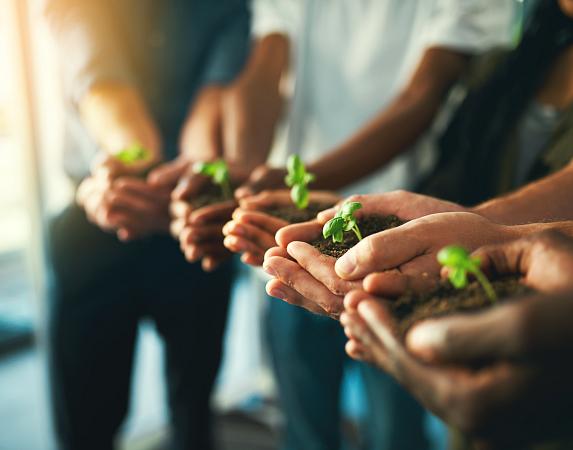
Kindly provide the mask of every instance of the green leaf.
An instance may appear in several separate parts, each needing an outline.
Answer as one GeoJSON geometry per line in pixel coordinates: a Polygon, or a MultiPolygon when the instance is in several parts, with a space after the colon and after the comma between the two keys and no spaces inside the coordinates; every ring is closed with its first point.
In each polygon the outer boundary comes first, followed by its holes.
{"type": "Polygon", "coordinates": [[[467,274],[466,270],[462,268],[453,268],[449,273],[448,277],[451,283],[455,288],[460,289],[466,287],[468,283],[467,274]]]}
{"type": "Polygon", "coordinates": [[[335,217],[324,224],[323,229],[323,237],[326,238],[333,236],[338,232],[342,232],[344,225],[344,220],[339,217],[335,217]]]}
{"type": "Polygon", "coordinates": [[[362,208],[362,204],[358,202],[346,202],[341,208],[339,213],[341,217],[348,218],[352,218],[355,211],[361,208],[362,208]]]}
{"type": "Polygon", "coordinates": [[[333,237],[333,241],[336,243],[344,242],[343,241],[343,236],[344,238],[343,232],[342,230],[338,230],[334,233],[333,237]]]}
{"type": "Polygon", "coordinates": [[[437,259],[440,264],[444,266],[453,268],[462,267],[468,267],[470,262],[470,258],[469,254],[465,248],[458,246],[453,245],[451,246],[447,246],[443,248],[439,251],[437,255],[437,259]]]}
{"type": "Polygon", "coordinates": [[[304,166],[301,159],[298,155],[290,155],[287,161],[287,168],[288,172],[291,176],[295,183],[302,182],[304,180],[305,170],[304,166]]]}
{"type": "Polygon", "coordinates": [[[355,218],[349,219],[351,220],[347,220],[344,218],[342,219],[345,219],[344,231],[347,232],[351,231],[357,224],[357,222],[355,218]]]}
{"type": "Polygon", "coordinates": [[[140,161],[144,161],[149,159],[151,155],[149,151],[140,144],[139,143],[135,143],[130,146],[121,150],[121,151],[115,154],[115,158],[127,165],[135,163],[140,161]]]}
{"type": "Polygon", "coordinates": [[[304,209],[308,206],[309,200],[309,195],[307,187],[303,184],[295,184],[291,190],[291,198],[295,204],[299,209],[304,209]]]}
{"type": "Polygon", "coordinates": [[[195,173],[204,175],[209,176],[211,175],[211,166],[209,163],[201,162],[195,162],[193,166],[193,172],[195,173]]]}

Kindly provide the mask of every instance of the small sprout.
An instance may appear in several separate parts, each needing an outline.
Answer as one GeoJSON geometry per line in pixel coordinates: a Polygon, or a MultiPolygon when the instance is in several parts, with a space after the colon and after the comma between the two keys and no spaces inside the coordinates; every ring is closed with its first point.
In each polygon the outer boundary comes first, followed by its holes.
{"type": "Polygon", "coordinates": [[[440,264],[450,269],[448,279],[455,288],[461,289],[467,286],[468,282],[467,273],[472,273],[476,278],[483,288],[488,298],[493,302],[497,301],[497,296],[490,282],[480,268],[481,260],[476,257],[471,257],[467,250],[462,247],[453,245],[442,248],[437,255],[437,259],[440,264]]]}
{"type": "Polygon", "coordinates": [[[116,154],[115,153],[115,158],[127,165],[133,164],[137,162],[145,161],[150,159],[151,155],[150,151],[145,148],[139,143],[135,143],[130,146],[123,149],[116,154]]]}
{"type": "Polygon", "coordinates": [[[227,198],[232,198],[232,194],[229,171],[226,163],[222,160],[218,160],[213,162],[198,162],[193,165],[193,170],[195,173],[204,175],[211,178],[213,183],[220,186],[224,197],[227,198]]]}
{"type": "Polygon", "coordinates": [[[285,179],[286,185],[291,188],[291,199],[298,209],[305,209],[309,203],[309,195],[308,184],[314,181],[315,177],[312,173],[307,173],[303,163],[298,155],[290,155],[287,162],[287,167],[288,173],[285,179]]]}
{"type": "Polygon", "coordinates": [[[323,228],[323,236],[325,239],[332,237],[333,242],[338,243],[343,242],[344,232],[353,231],[360,242],[363,238],[357,223],[357,220],[354,216],[354,212],[362,207],[362,204],[358,202],[346,202],[340,209],[334,218],[328,221],[323,228]]]}

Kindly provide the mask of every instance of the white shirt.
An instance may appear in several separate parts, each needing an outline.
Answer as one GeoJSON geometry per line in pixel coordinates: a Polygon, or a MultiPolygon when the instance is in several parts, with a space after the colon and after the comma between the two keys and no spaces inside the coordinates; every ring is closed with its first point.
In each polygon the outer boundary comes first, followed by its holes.
{"type": "MultiPolygon", "coordinates": [[[[277,144],[270,162],[283,164],[288,153],[299,153],[305,162],[313,161],[347,139],[388,105],[412,74],[424,51],[430,47],[442,47],[462,50],[470,53],[483,51],[491,47],[509,44],[511,24],[515,7],[515,0],[253,0],[253,33],[257,38],[273,32],[287,34],[291,41],[294,88],[286,121],[287,127],[286,138],[277,144]]],[[[350,188],[346,192],[376,192],[410,187],[429,163],[426,151],[411,151],[398,158],[385,168],[350,188]]]]}

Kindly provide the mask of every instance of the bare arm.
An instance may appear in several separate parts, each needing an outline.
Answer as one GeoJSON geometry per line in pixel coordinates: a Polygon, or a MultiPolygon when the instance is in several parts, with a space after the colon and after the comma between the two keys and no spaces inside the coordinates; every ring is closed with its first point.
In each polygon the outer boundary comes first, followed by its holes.
{"type": "Polygon", "coordinates": [[[428,129],[452,85],[458,80],[468,63],[468,57],[462,53],[442,48],[430,48],[424,54],[411,80],[393,102],[347,141],[310,165],[309,170],[317,176],[316,188],[325,189],[337,189],[356,181],[386,164],[396,156],[407,149],[428,129]]]}
{"type": "Polygon", "coordinates": [[[493,221],[509,225],[525,224],[531,222],[540,222],[566,220],[573,220],[573,162],[561,170],[536,182],[529,184],[515,192],[505,196],[491,200],[475,207],[473,211],[493,221]]]}

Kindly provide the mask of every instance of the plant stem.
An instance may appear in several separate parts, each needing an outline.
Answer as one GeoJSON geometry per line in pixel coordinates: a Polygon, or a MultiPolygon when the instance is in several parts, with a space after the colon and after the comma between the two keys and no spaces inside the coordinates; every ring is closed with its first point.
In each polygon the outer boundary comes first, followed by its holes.
{"type": "Polygon", "coordinates": [[[357,225],[355,225],[352,229],[357,237],[360,242],[363,238],[359,229],[357,225]]]}
{"type": "Polygon", "coordinates": [[[229,199],[233,198],[232,197],[232,192],[229,181],[224,181],[221,185],[222,190],[224,198],[229,199]]]}
{"type": "Polygon", "coordinates": [[[497,296],[493,287],[487,278],[480,269],[476,268],[472,270],[478,281],[482,286],[485,292],[487,297],[493,302],[497,302],[497,296]]]}

